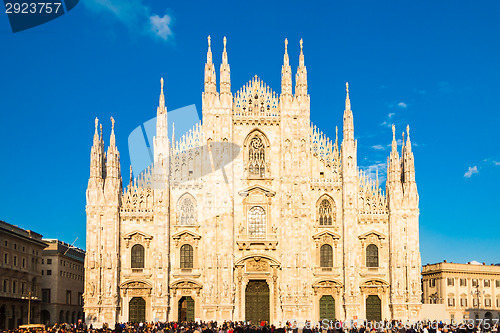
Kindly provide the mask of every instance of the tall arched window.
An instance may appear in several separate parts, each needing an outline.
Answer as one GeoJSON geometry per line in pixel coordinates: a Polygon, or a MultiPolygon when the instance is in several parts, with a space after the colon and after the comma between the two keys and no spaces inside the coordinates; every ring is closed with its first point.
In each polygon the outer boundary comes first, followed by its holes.
{"type": "Polygon", "coordinates": [[[180,268],[193,268],[193,248],[192,246],[188,244],[183,244],[180,250],[180,268]]]}
{"type": "Polygon", "coordinates": [[[144,268],[144,248],[141,244],[137,244],[132,247],[131,252],[131,268],[144,268]]]}
{"type": "Polygon", "coordinates": [[[254,206],[249,210],[248,215],[248,235],[251,237],[264,237],[266,234],[266,212],[262,207],[258,206],[254,206]]]}
{"type": "Polygon", "coordinates": [[[331,245],[327,244],[323,244],[320,249],[320,267],[333,267],[333,250],[331,245]]]}
{"type": "Polygon", "coordinates": [[[248,156],[249,160],[248,164],[249,176],[263,178],[265,175],[265,145],[263,141],[259,136],[254,136],[251,140],[249,144],[249,149],[248,156]]]}
{"type": "Polygon", "coordinates": [[[333,219],[334,211],[333,211],[331,202],[328,199],[324,198],[326,199],[322,199],[318,208],[318,221],[320,226],[331,226],[333,223],[333,219]]]}
{"type": "Polygon", "coordinates": [[[371,244],[367,246],[366,251],[366,266],[369,267],[379,267],[378,248],[375,244],[371,244]]]}
{"type": "Polygon", "coordinates": [[[195,225],[196,223],[196,205],[193,198],[189,195],[186,195],[180,199],[178,208],[179,214],[179,223],[182,225],[195,225]]]}

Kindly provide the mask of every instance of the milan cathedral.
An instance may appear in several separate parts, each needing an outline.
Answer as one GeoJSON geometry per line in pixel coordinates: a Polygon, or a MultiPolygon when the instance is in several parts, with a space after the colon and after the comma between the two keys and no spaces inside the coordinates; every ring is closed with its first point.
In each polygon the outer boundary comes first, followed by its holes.
{"type": "Polygon", "coordinates": [[[114,119],[107,151],[96,119],[87,192],[87,234],[84,305],[87,323],[96,326],[126,321],[231,320],[283,324],[288,320],[306,321],[359,319],[378,320],[388,319],[418,320],[421,304],[419,233],[419,198],[415,180],[414,159],[408,126],[400,148],[397,143],[393,126],[392,148],[387,163],[385,190],[358,168],[356,139],[348,85],[340,143],[337,134],[333,141],[310,122],[310,99],[302,40],[294,90],[286,40],[281,76],[281,93],[276,93],[256,76],[234,94],[231,89],[230,69],[225,38],[218,86],[209,37],[202,102],[202,121],[178,140],[168,133],[168,118],[162,78],[154,142],[154,165],[138,175],[123,189],[120,160],[114,132],[114,119]]]}

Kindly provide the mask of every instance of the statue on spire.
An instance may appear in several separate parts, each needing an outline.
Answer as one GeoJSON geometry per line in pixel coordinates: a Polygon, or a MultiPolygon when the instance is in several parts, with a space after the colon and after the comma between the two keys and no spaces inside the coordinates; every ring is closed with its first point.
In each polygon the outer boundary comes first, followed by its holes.
{"type": "Polygon", "coordinates": [[[110,117],[112,125],[112,132],[114,132],[114,127],[115,121],[113,117],[110,117]]]}

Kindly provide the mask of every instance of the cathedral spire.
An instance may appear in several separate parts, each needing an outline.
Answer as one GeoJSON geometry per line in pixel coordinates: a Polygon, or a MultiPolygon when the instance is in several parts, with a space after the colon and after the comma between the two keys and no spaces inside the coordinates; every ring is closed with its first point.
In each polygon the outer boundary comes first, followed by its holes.
{"type": "Polygon", "coordinates": [[[391,151],[388,160],[387,184],[390,184],[401,181],[401,162],[399,157],[397,144],[396,137],[396,129],[394,123],[392,126],[392,134],[393,134],[391,146],[391,151]]]}
{"type": "Polygon", "coordinates": [[[299,68],[301,67],[305,67],[304,57],[303,50],[303,39],[300,39],[299,44],[300,42],[300,47],[299,64],[299,68]]]}
{"type": "Polygon", "coordinates": [[[354,135],[353,114],[351,109],[351,105],[349,95],[349,85],[347,81],[346,83],[346,98],[345,105],[343,129],[343,140],[349,140],[354,141],[354,135]]]}
{"type": "Polygon", "coordinates": [[[160,90],[160,101],[159,105],[157,109],[156,126],[156,134],[153,140],[154,146],[154,161],[156,167],[157,163],[161,162],[169,156],[168,128],[168,114],[167,109],[165,105],[164,88],[164,81],[162,77],[160,80],[161,87],[160,90]]]}
{"type": "Polygon", "coordinates": [[[214,65],[212,61],[211,40],[211,36],[208,36],[208,42],[207,61],[205,65],[205,93],[208,94],[216,94],[216,76],[215,69],[214,65]]]}
{"type": "Polygon", "coordinates": [[[98,118],[95,118],[95,130],[93,140],[93,145],[91,149],[90,177],[91,178],[102,179],[104,176],[103,172],[104,162],[104,153],[102,139],[102,130],[101,133],[101,138],[98,132],[98,128],[99,122],[98,118]]]}
{"type": "Polygon", "coordinates": [[[284,96],[291,96],[292,94],[292,79],[291,68],[289,63],[289,59],[287,47],[288,45],[288,41],[289,40],[285,39],[285,50],[284,57],[281,74],[281,94],[284,96]]]}
{"type": "Polygon", "coordinates": [[[300,39],[300,47],[299,64],[296,75],[296,80],[295,95],[298,96],[303,96],[303,97],[307,96],[307,70],[305,64],[303,50],[303,41],[304,40],[300,39]]]}
{"type": "Polygon", "coordinates": [[[407,183],[411,182],[415,182],[414,156],[411,149],[410,130],[410,128],[408,124],[406,129],[407,133],[407,138],[404,151],[404,155],[403,159],[404,163],[404,182],[407,183]]]}
{"type": "Polygon", "coordinates": [[[121,179],[120,164],[120,158],[118,150],[116,146],[116,140],[114,130],[115,121],[112,116],[111,119],[112,127],[110,137],[110,143],[108,147],[106,158],[106,179],[112,178],[117,179],[121,179]]]}
{"type": "Polygon", "coordinates": [[[163,114],[167,112],[167,109],[165,105],[164,86],[164,82],[163,78],[160,79],[161,87],[159,101],[159,105],[157,109],[157,115],[163,114]]]}
{"type": "Polygon", "coordinates": [[[99,121],[97,117],[95,119],[95,131],[93,141],[94,146],[98,145],[100,141],[99,132],[98,134],[98,129],[99,121]]]}
{"type": "Polygon", "coordinates": [[[119,201],[119,197],[121,193],[122,189],[122,183],[120,163],[120,155],[118,150],[116,146],[116,140],[114,130],[115,121],[113,117],[111,117],[112,128],[110,138],[110,143],[107,150],[106,157],[106,177],[104,189],[105,195],[107,202],[118,205],[119,201]]]}
{"type": "Polygon", "coordinates": [[[110,146],[116,147],[116,140],[114,131],[114,127],[115,121],[113,117],[109,118],[111,119],[112,126],[110,138],[110,146]]]}
{"type": "Polygon", "coordinates": [[[232,100],[231,90],[230,71],[230,67],[228,63],[228,59],[226,47],[227,41],[226,36],[223,39],[223,45],[222,62],[220,68],[220,88],[221,100],[222,104],[227,106],[232,100]]]}
{"type": "Polygon", "coordinates": [[[212,63],[212,59],[211,42],[211,38],[210,34],[207,38],[208,42],[207,60],[207,62],[206,60],[207,64],[211,64],[212,63]]]}

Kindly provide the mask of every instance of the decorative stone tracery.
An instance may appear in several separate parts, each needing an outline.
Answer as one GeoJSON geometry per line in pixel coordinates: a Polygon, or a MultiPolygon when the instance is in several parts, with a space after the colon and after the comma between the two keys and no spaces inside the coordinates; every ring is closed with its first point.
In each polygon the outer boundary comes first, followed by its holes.
{"type": "Polygon", "coordinates": [[[126,247],[128,248],[132,245],[136,244],[140,244],[144,246],[145,248],[149,248],[151,241],[153,238],[153,236],[151,236],[142,232],[138,231],[134,231],[124,236],[123,237],[126,247]]]}
{"type": "Polygon", "coordinates": [[[152,287],[147,283],[140,281],[131,281],[125,283],[121,285],[120,289],[123,297],[130,296],[130,297],[137,296],[147,296],[151,295],[152,287]]]}
{"type": "Polygon", "coordinates": [[[343,291],[343,286],[340,282],[332,280],[324,280],[316,282],[312,286],[315,297],[317,295],[340,295],[343,291]]]}

